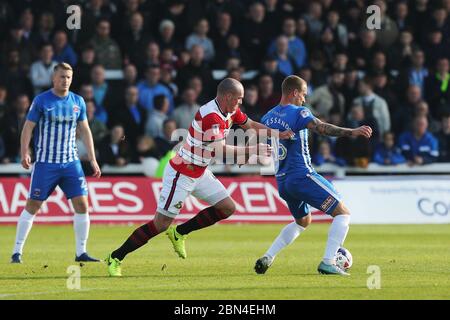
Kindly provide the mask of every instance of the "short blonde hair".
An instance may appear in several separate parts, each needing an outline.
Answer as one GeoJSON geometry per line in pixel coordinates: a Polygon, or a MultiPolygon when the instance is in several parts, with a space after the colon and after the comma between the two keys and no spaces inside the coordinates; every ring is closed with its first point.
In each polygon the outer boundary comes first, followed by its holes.
{"type": "Polygon", "coordinates": [[[55,66],[53,70],[55,72],[59,70],[60,69],[65,70],[69,70],[73,72],[73,69],[70,64],[69,64],[65,62],[60,62],[56,65],[55,66]]]}
{"type": "Polygon", "coordinates": [[[299,77],[294,75],[289,75],[291,76],[286,77],[282,83],[282,94],[284,95],[288,95],[296,89],[300,91],[301,91],[304,85],[306,85],[306,81],[299,77]]]}

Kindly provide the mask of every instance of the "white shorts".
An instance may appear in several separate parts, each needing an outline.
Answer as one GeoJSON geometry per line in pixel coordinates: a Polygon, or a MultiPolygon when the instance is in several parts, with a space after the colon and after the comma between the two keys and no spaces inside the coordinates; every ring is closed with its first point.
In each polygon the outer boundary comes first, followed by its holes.
{"type": "Polygon", "coordinates": [[[187,197],[191,194],[197,198],[203,200],[212,206],[213,206],[230,195],[221,182],[216,178],[210,170],[206,169],[202,176],[198,178],[193,178],[182,174],[177,171],[168,163],[166,166],[163,177],[163,185],[158,202],[157,209],[158,212],[172,218],[176,217],[182,208],[187,197]]]}

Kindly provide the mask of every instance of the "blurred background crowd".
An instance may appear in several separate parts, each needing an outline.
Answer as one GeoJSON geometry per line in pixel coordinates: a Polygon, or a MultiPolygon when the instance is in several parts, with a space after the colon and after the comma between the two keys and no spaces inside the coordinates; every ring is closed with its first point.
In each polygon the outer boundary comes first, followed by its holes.
{"type": "MultiPolygon", "coordinates": [[[[281,83],[286,75],[297,74],[309,83],[307,105],[317,117],[334,124],[353,128],[364,124],[372,126],[375,134],[371,140],[355,138],[326,138],[310,135],[313,161],[317,165],[332,163],[337,165],[366,167],[372,161],[386,166],[404,163],[420,165],[436,162],[450,162],[450,0],[371,1],[357,0],[284,1],[279,0],[105,0],[67,1],[61,0],[16,0],[0,2],[0,163],[20,162],[20,133],[28,109],[34,96],[50,87],[53,67],[59,61],[69,62],[75,70],[71,90],[84,97],[100,163],[121,166],[131,163],[140,163],[145,157],[164,158],[174,145],[169,137],[176,128],[188,128],[194,115],[200,106],[214,97],[217,83],[226,76],[240,80],[246,86],[242,109],[257,122],[271,108],[279,102],[281,83]],[[68,30],[66,7],[78,3],[82,12],[80,29],[68,30]],[[381,18],[380,29],[368,30],[366,23],[368,6],[374,4],[380,8],[381,18]]],[[[82,143],[77,143],[81,159],[87,156],[82,143]]]]}

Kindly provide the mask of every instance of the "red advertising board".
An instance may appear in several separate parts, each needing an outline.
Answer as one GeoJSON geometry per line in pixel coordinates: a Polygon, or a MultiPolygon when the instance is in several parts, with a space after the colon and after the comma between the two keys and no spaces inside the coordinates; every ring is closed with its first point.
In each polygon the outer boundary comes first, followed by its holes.
{"type": "MultiPolygon", "coordinates": [[[[88,179],[89,200],[91,223],[127,223],[131,222],[140,223],[152,219],[156,208],[157,201],[162,184],[160,179],[156,179],[141,177],[104,177],[100,179],[88,179]]],[[[245,222],[270,223],[274,222],[285,223],[293,220],[285,203],[279,196],[275,179],[271,177],[237,177],[220,179],[236,202],[237,212],[224,222],[245,222]]],[[[0,224],[15,223],[25,205],[30,181],[30,178],[0,178],[0,224]]],[[[35,221],[39,223],[72,223],[72,207],[58,187],[45,203],[35,221]]],[[[187,220],[207,206],[205,203],[193,197],[189,197],[185,202],[184,206],[177,220],[187,220]]],[[[313,221],[331,221],[330,217],[317,210],[313,209],[313,221]]]]}

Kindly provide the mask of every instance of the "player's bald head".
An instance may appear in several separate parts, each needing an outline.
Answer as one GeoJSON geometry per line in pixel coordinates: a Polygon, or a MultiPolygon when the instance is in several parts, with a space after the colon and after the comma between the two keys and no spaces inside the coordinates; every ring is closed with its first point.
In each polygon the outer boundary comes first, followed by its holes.
{"type": "Polygon", "coordinates": [[[244,89],[242,84],[238,81],[234,79],[230,78],[226,78],[220,82],[217,88],[217,96],[219,96],[223,97],[229,94],[233,95],[237,95],[243,92],[244,89]]]}
{"type": "Polygon", "coordinates": [[[283,80],[282,87],[282,94],[286,96],[290,95],[294,90],[302,91],[303,88],[306,87],[306,81],[299,77],[295,75],[291,75],[287,77],[283,80]]]}

